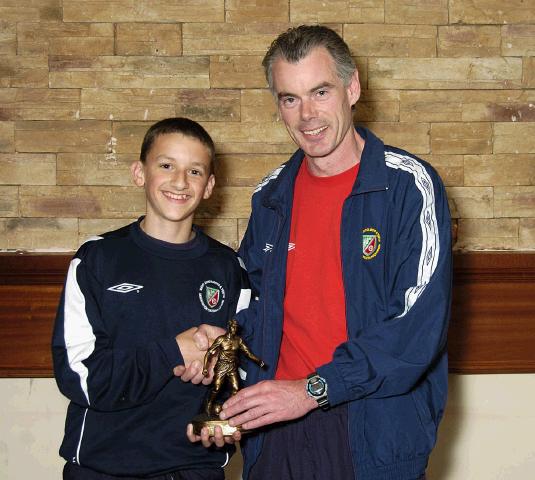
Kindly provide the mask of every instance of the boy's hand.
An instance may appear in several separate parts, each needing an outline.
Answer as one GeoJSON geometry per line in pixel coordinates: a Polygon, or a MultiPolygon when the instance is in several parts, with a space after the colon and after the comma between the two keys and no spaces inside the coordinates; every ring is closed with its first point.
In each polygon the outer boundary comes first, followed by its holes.
{"type": "Polygon", "coordinates": [[[203,375],[203,367],[205,352],[217,337],[225,333],[224,329],[211,325],[203,324],[198,327],[193,327],[183,332],[176,336],[176,341],[184,360],[185,364],[174,367],[174,372],[175,376],[179,376],[184,381],[190,381],[196,384],[200,383],[207,384],[211,383],[213,376],[213,362],[211,362],[210,375],[206,376],[203,375]]]}
{"type": "Polygon", "coordinates": [[[193,425],[188,423],[187,430],[187,436],[190,442],[194,443],[200,441],[205,448],[208,448],[214,444],[218,447],[222,447],[226,444],[233,444],[241,439],[241,431],[235,431],[232,436],[223,436],[222,432],[221,427],[217,426],[215,428],[215,435],[210,438],[208,428],[202,428],[200,436],[193,433],[193,425]]]}

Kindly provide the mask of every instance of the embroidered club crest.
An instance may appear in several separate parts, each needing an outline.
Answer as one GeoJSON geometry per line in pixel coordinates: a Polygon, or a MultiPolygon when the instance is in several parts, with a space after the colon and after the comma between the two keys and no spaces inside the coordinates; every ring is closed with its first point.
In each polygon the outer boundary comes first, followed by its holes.
{"type": "Polygon", "coordinates": [[[362,258],[366,260],[369,260],[373,258],[379,253],[381,245],[381,237],[378,231],[373,228],[369,227],[363,229],[362,246],[363,255],[362,258]]]}
{"type": "Polygon", "coordinates": [[[204,309],[210,312],[216,312],[220,310],[223,305],[225,298],[225,292],[221,284],[213,280],[209,280],[202,283],[199,289],[198,295],[201,303],[204,309]]]}

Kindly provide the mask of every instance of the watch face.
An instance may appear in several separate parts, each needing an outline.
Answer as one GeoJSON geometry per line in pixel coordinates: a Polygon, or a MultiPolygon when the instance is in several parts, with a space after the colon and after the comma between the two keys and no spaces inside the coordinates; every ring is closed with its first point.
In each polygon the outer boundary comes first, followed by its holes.
{"type": "Polygon", "coordinates": [[[309,380],[308,387],[308,389],[311,395],[316,396],[320,396],[325,393],[326,387],[325,383],[321,378],[317,377],[314,377],[309,380]]]}

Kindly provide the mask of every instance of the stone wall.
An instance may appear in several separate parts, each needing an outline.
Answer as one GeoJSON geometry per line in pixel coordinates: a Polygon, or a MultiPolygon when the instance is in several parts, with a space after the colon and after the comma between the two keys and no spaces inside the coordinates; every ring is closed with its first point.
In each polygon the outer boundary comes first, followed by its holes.
{"type": "Polygon", "coordinates": [[[535,249],[535,0],[2,0],[0,7],[0,250],[73,250],[88,236],[123,225],[144,212],[144,194],[130,183],[128,165],[136,159],[144,132],[153,122],[168,116],[188,116],[202,123],[216,140],[219,166],[216,195],[200,209],[197,222],[222,241],[236,247],[246,225],[252,187],[294,150],[267,89],[260,62],[275,35],[298,23],[325,23],[340,33],[349,45],[359,68],[363,91],[354,119],[368,126],[388,143],[408,149],[435,165],[447,185],[452,215],[457,225],[457,249],[535,249]]]}

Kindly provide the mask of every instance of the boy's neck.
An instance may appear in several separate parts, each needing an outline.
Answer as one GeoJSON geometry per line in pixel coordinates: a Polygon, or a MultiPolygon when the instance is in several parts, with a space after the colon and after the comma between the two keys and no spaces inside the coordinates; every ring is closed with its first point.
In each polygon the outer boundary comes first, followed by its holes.
{"type": "Polygon", "coordinates": [[[153,220],[146,215],[140,223],[141,229],[149,236],[169,243],[178,244],[186,243],[194,238],[195,238],[195,232],[192,227],[192,222],[177,222],[176,224],[171,222],[160,222],[157,220],[153,220]]]}

